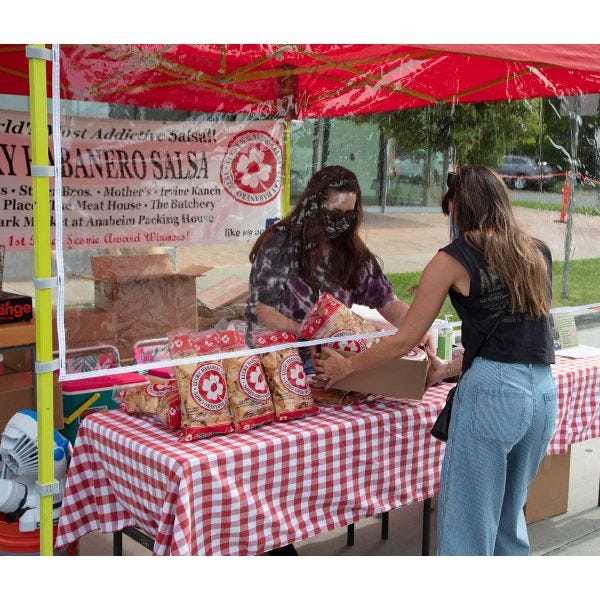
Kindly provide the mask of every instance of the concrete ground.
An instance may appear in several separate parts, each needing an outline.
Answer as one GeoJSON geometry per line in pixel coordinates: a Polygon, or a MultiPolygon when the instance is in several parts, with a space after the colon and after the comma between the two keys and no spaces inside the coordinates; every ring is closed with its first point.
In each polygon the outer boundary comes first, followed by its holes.
{"type": "MultiPolygon", "coordinates": [[[[371,250],[383,260],[385,273],[421,271],[438,249],[448,243],[448,226],[447,219],[438,208],[388,207],[383,215],[377,207],[368,207],[365,215],[363,231],[365,241],[371,250]]],[[[216,267],[198,280],[200,286],[207,286],[227,276],[236,275],[245,279],[249,273],[248,254],[252,244],[244,243],[233,247],[229,245],[216,245],[204,247],[180,247],[177,252],[177,265],[182,266],[193,264],[209,264],[216,267]]],[[[515,208],[515,213],[520,224],[527,232],[548,243],[555,260],[564,260],[566,225],[557,221],[560,215],[526,208],[515,208]]],[[[594,258],[600,256],[600,218],[574,214],[573,222],[571,252],[571,259],[594,258]]]]}

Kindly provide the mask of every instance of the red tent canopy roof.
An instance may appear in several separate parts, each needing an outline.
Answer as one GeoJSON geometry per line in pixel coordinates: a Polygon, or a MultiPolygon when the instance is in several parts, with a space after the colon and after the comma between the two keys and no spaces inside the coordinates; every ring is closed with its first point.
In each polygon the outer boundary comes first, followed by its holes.
{"type": "MultiPolygon", "coordinates": [[[[455,45],[253,44],[165,45],[165,44],[61,46],[61,96],[66,99],[128,104],[148,107],[224,113],[251,113],[264,116],[335,117],[419,107],[437,103],[491,101],[600,92],[600,45],[455,45]]],[[[27,65],[23,46],[0,46],[0,93],[28,95],[27,65]]]]}

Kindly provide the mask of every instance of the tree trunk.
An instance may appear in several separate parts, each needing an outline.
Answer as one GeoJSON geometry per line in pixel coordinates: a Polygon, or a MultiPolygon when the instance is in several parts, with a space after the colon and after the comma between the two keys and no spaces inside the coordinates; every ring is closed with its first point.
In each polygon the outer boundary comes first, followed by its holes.
{"type": "Polygon", "coordinates": [[[423,169],[423,178],[422,187],[423,191],[422,200],[422,206],[426,206],[430,205],[430,200],[432,199],[433,167],[433,157],[434,153],[431,147],[427,147],[425,163],[423,169]]]}

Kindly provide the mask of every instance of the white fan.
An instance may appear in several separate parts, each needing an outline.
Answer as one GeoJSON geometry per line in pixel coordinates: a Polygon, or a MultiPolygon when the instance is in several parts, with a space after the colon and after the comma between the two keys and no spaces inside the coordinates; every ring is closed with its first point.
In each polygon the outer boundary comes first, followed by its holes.
{"type": "MultiPolygon", "coordinates": [[[[7,521],[19,521],[19,531],[33,531],[39,527],[40,515],[40,496],[37,490],[36,480],[38,472],[37,421],[37,414],[29,410],[21,410],[12,417],[7,424],[0,440],[0,512],[4,513],[7,521]]],[[[53,518],[57,520],[63,496],[67,467],[72,451],[71,443],[55,430],[54,435],[54,475],[58,483],[58,490],[53,495],[53,518]]]]}

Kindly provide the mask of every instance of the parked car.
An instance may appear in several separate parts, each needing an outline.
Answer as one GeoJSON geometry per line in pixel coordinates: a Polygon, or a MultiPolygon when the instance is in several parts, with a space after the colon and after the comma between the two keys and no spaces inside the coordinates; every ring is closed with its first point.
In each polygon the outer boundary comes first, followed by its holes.
{"type": "Polygon", "coordinates": [[[532,189],[539,189],[540,185],[544,188],[548,188],[557,182],[556,170],[545,161],[540,163],[530,157],[513,155],[507,155],[502,158],[501,163],[497,170],[505,182],[508,186],[517,190],[532,189]]]}

